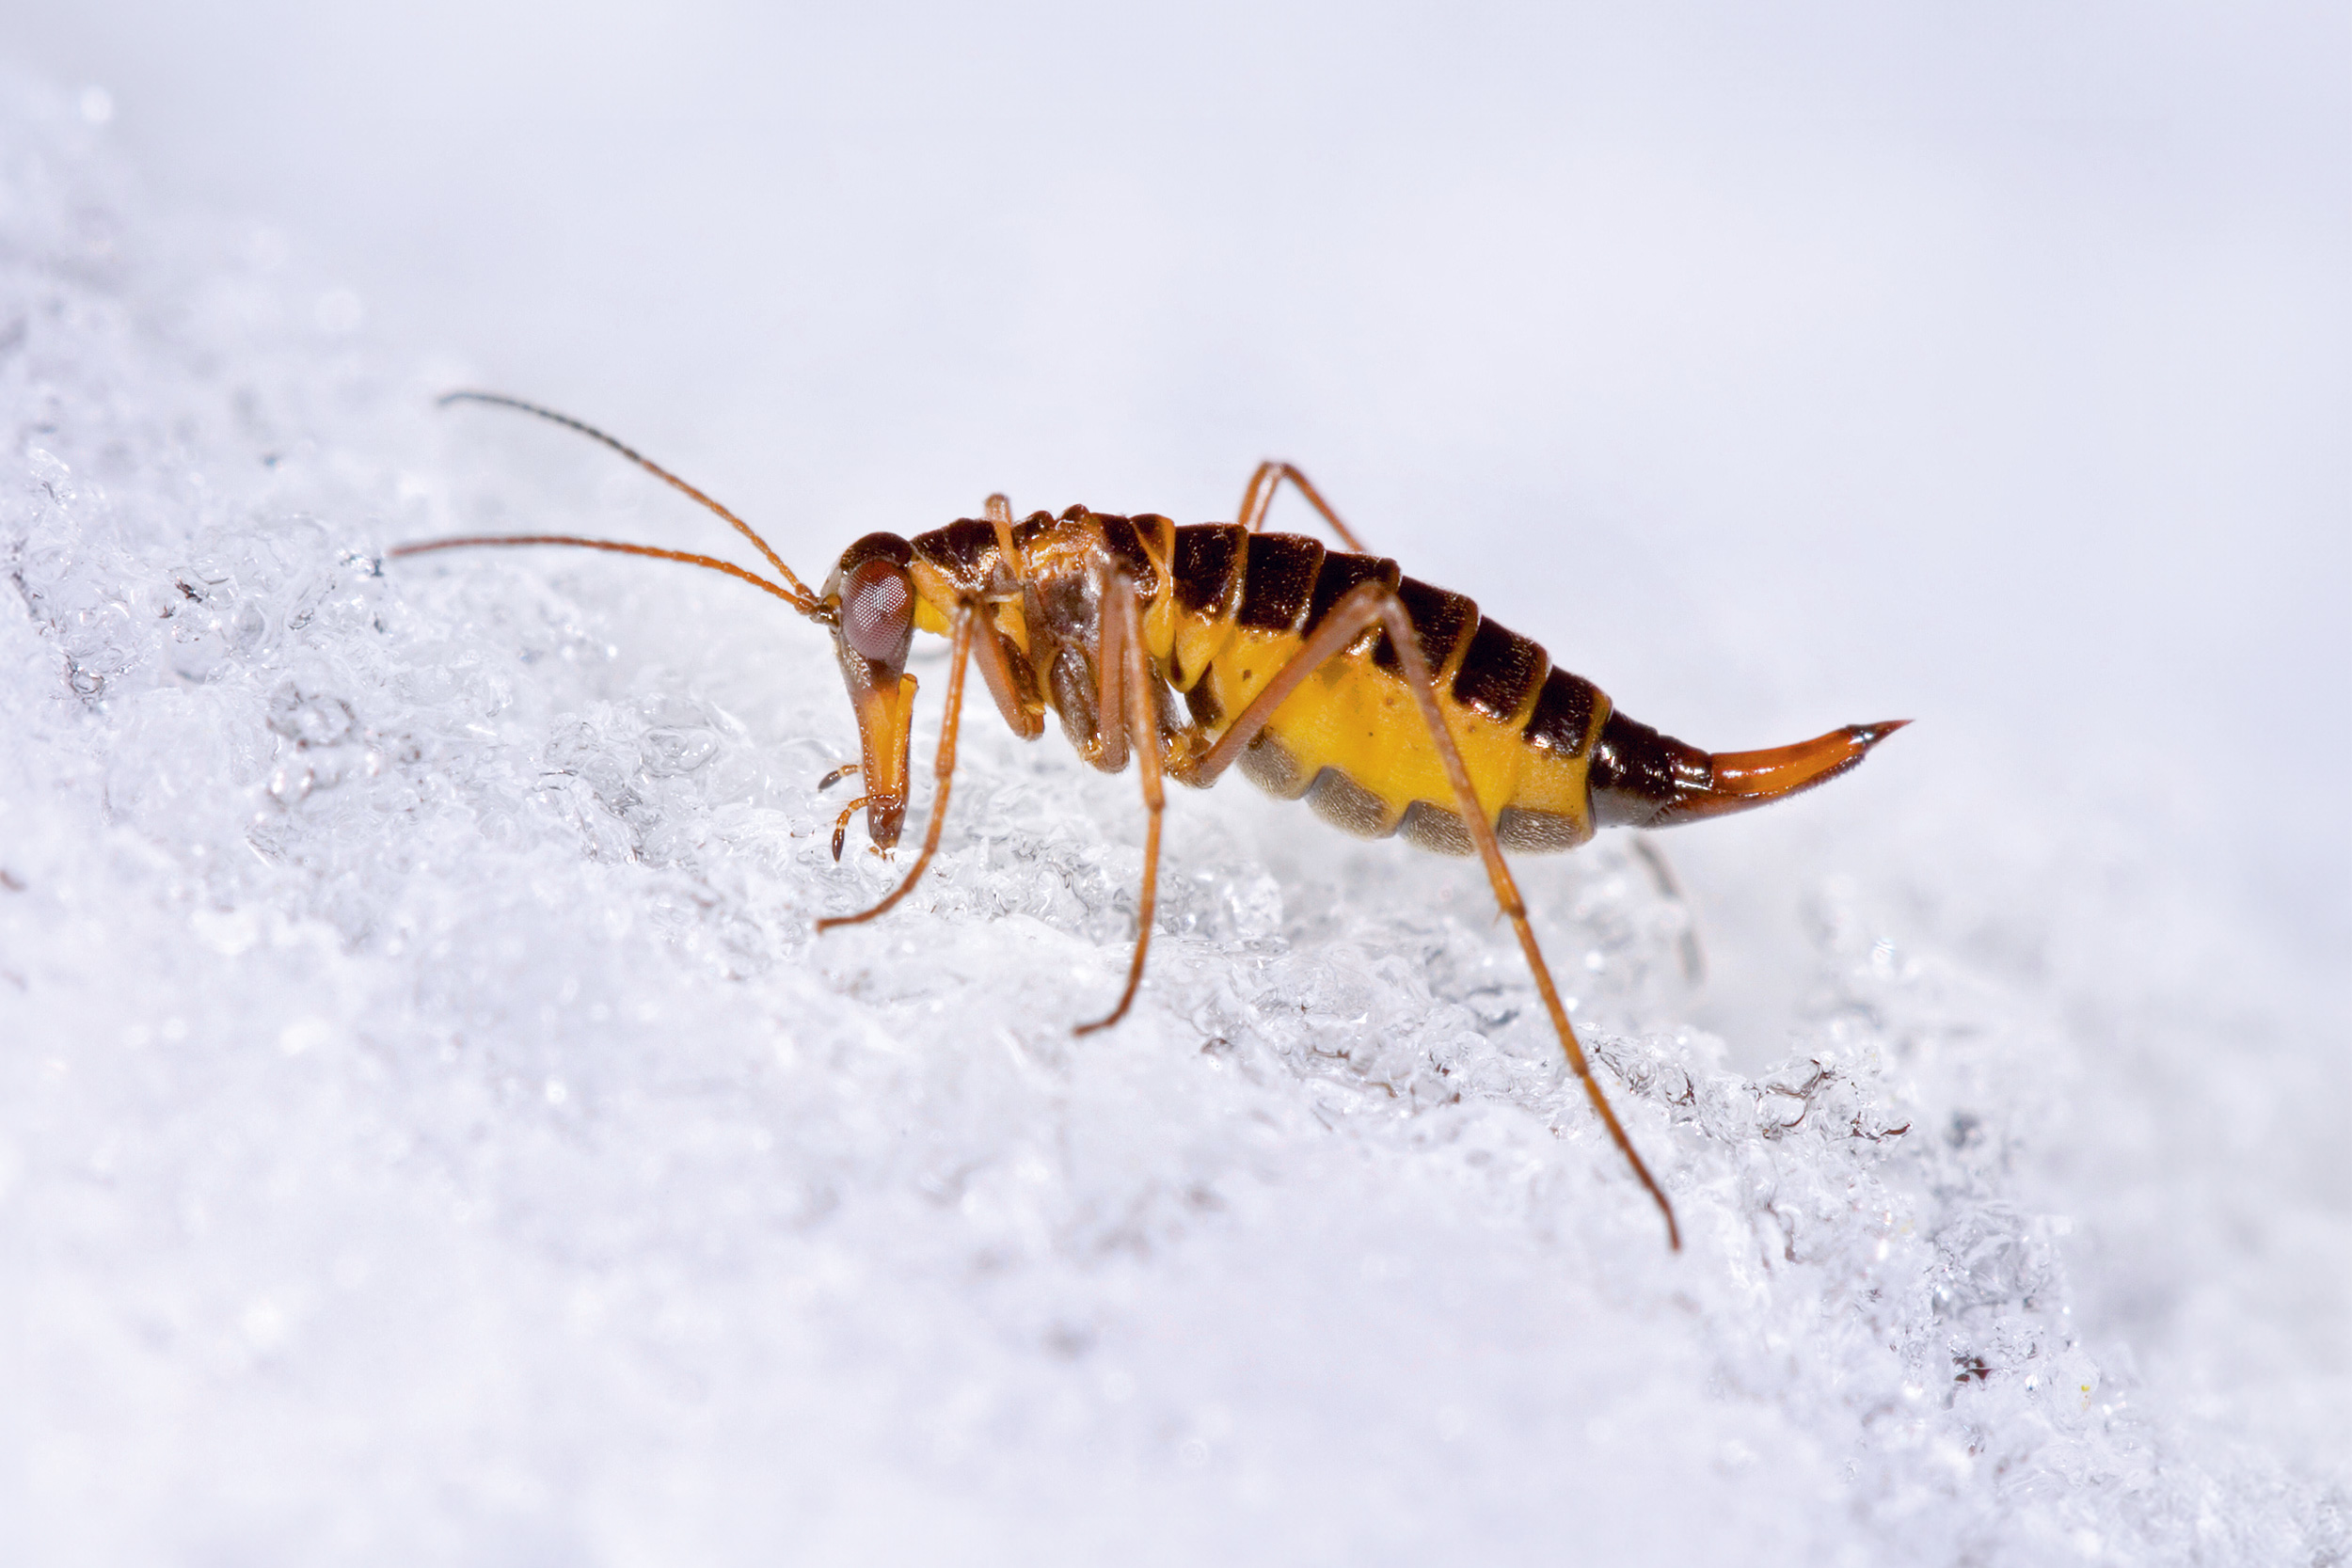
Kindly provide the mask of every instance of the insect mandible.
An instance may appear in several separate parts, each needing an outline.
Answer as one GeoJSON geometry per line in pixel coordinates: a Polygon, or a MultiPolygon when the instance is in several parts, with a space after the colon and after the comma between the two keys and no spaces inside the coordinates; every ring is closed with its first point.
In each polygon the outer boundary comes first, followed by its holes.
{"type": "Polygon", "coordinates": [[[931,809],[916,862],[888,895],[861,913],[818,921],[818,930],[877,919],[906,896],[936,854],[949,800],[965,675],[975,662],[999,715],[1024,739],[1041,735],[1049,708],[1082,759],[1111,774],[1136,761],[1148,818],[1135,947],[1118,1006],[1078,1034],[1117,1024],[1135,1000],[1152,940],[1166,778],[1205,788],[1232,766],[1278,799],[1304,799],[1324,818],[1363,837],[1401,834],[1424,849],[1478,857],[1515,933],[1572,1072],[1680,1247],[1677,1216],[1590,1070],[1502,851],[1566,851],[1606,826],[1659,828],[1747,809],[1815,786],[1850,769],[1906,720],[1851,726],[1777,749],[1713,755],[1623,716],[1590,681],[1551,666],[1542,647],[1481,615],[1472,600],[1421,582],[1364,548],[1307,478],[1287,463],[1263,462],[1249,480],[1235,522],[1180,527],[1165,516],[1101,515],[1082,506],[1016,519],[1005,495],[990,496],[982,515],[911,538],[877,531],[853,542],[814,593],[752,527],[716,500],[605,433],[563,414],[501,394],[459,390],[439,401],[492,404],[547,419],[604,444],[725,519],[759,550],[780,581],[708,555],[563,534],[437,538],[392,547],[391,557],[479,546],[567,546],[686,562],[746,580],[830,629],[860,732],[861,760],[824,782],[857,771],[864,789],[836,823],[834,854],[858,808],[878,849],[898,845],[908,801],[914,678],[904,670],[915,630],[946,635],[951,644],[931,809]],[[1277,491],[1287,482],[1315,509],[1347,550],[1262,528],[1277,491]]]}

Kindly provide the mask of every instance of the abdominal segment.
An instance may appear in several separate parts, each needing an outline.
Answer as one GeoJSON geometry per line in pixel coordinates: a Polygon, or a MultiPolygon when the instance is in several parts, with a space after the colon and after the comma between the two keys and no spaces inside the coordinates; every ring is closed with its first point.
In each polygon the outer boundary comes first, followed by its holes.
{"type": "MultiPolygon", "coordinates": [[[[1179,530],[1176,608],[1160,665],[1211,736],[1220,734],[1298,651],[1306,637],[1349,589],[1367,579],[1392,584],[1422,643],[1442,713],[1489,822],[1505,848],[1539,852],[1571,848],[1593,834],[1586,770],[1594,738],[1610,712],[1607,698],[1580,677],[1553,669],[1539,645],[1480,615],[1472,600],[1397,575],[1393,562],[1325,550],[1312,540],[1220,527],[1179,530]]],[[[1386,633],[1374,631],[1319,669],[1287,698],[1238,764],[1250,780],[1279,799],[1303,799],[1326,820],[1361,837],[1403,836],[1423,848],[1458,855],[1473,849],[1443,764],[1386,633]]]]}

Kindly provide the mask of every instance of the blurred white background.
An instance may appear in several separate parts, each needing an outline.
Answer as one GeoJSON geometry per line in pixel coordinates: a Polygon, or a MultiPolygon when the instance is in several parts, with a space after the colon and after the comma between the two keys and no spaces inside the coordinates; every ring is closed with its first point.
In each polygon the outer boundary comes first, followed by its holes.
{"type": "Polygon", "coordinates": [[[2352,580],[2352,18],[2332,6],[1518,7],[412,6],[178,8],[86,0],[13,18],[10,46],[36,71],[109,94],[113,132],[165,202],[243,214],[317,274],[348,280],[375,327],[449,355],[453,372],[572,408],[638,441],[764,521],[804,574],[866,529],[934,527],[1007,486],[1019,503],[1225,515],[1260,454],[1300,461],[1375,545],[1529,632],[1641,717],[1704,745],[1738,750],[1883,716],[1928,720],[1871,766],[1930,816],[2047,791],[2057,818],[2098,822],[2317,962],[2352,936],[2346,598],[2352,580]]]}

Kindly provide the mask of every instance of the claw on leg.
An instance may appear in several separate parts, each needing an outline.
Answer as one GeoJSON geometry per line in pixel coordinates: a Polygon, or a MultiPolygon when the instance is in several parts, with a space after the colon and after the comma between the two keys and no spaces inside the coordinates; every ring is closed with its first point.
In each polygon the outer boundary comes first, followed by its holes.
{"type": "MultiPolygon", "coordinates": [[[[950,797],[965,670],[970,656],[975,615],[971,604],[959,604],[951,621],[948,686],[934,768],[935,789],[923,847],[912,869],[887,895],[871,907],[855,914],[823,918],[815,923],[818,932],[874,920],[895,907],[919,880],[937,850],[950,797]]],[[[850,815],[864,802],[853,802],[837,826],[834,842],[837,861],[850,815]]]]}
{"type": "Polygon", "coordinates": [[[866,798],[861,797],[850,801],[838,816],[831,840],[832,858],[837,864],[844,851],[847,830],[855,814],[866,804],[866,798]]]}

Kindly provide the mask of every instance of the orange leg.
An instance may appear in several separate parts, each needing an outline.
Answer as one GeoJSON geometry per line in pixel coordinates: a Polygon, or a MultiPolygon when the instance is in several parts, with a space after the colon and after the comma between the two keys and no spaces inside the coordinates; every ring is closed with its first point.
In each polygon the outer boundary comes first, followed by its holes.
{"type": "Polygon", "coordinates": [[[1375,553],[1358,540],[1304,474],[1290,463],[1268,460],[1260,464],[1248,482],[1236,521],[1252,532],[1261,531],[1277,491],[1285,480],[1294,484],[1350,550],[1361,554],[1375,553]]]}
{"type": "Polygon", "coordinates": [[[1016,566],[1021,558],[1015,547],[1012,528],[1014,519],[1009,497],[1001,492],[988,497],[984,506],[984,517],[993,528],[1002,559],[1009,566],[1016,566]]]}
{"type": "Polygon", "coordinates": [[[1422,647],[1401,600],[1382,583],[1367,581],[1350,591],[1200,762],[1180,774],[1185,783],[1205,784],[1219,775],[1263,729],[1282,701],[1324,663],[1375,626],[1383,626],[1397,649],[1404,674],[1444,767],[1459,815],[1482,860],[1502,913],[1509,919],[1570,1067],[1612,1138],[1666,1219],[1671,1247],[1680,1249],[1678,1227],[1672,1206],[1634,1148],[1588,1064],[1528,919],[1525,907],[1444,717],[1422,647]]]}
{"type": "Polygon", "coordinates": [[[896,888],[876,905],[852,916],[821,918],[817,924],[818,931],[871,921],[890,910],[914,887],[935,854],[941,837],[956,759],[956,744],[965,671],[969,659],[977,613],[971,605],[959,605],[950,630],[951,643],[948,685],[935,765],[935,794],[923,847],[914,865],[896,888]]]}
{"type": "Polygon", "coordinates": [[[1043,733],[1043,710],[1031,711],[1022,701],[1006,650],[1005,637],[995,624],[992,607],[983,604],[975,609],[974,657],[981,672],[983,683],[1009,729],[1022,739],[1034,739],[1043,733]]]}
{"type": "MultiPolygon", "coordinates": [[[[975,649],[985,685],[1009,727],[1024,739],[1034,739],[1043,732],[1043,712],[1029,710],[1021,700],[992,605],[980,605],[974,610],[979,621],[975,649]]],[[[983,514],[994,530],[1002,560],[1009,565],[1020,560],[1012,535],[1013,515],[1009,498],[1001,492],[987,497],[983,514]]]]}
{"type": "Polygon", "coordinates": [[[848,829],[856,813],[866,805],[869,798],[862,796],[850,801],[838,816],[831,841],[832,859],[837,863],[841,859],[844,851],[848,829]]]}
{"type": "Polygon", "coordinates": [[[1165,800],[1162,780],[1161,744],[1152,695],[1153,677],[1148,664],[1134,590],[1123,577],[1112,573],[1103,595],[1105,671],[1116,662],[1121,673],[1122,712],[1102,714],[1104,728],[1122,727],[1137,763],[1148,817],[1143,873],[1138,898],[1136,940],[1124,987],[1116,1007],[1104,1018],[1077,1027],[1074,1033],[1081,1036],[1115,1025],[1129,1011],[1144,971],[1155,916],[1155,892],[1165,800]]]}

